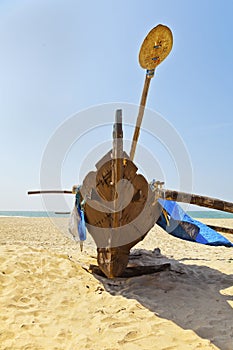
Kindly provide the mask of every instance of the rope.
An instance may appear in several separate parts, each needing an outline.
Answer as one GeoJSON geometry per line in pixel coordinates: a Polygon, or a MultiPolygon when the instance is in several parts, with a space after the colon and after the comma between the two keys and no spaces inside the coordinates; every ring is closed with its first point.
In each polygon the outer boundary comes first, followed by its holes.
{"type": "Polygon", "coordinates": [[[168,215],[165,209],[162,209],[163,214],[165,218],[167,225],[168,226],[170,226],[170,224],[169,220],[168,215]]]}
{"type": "MultiPolygon", "coordinates": [[[[155,69],[147,69],[146,72],[146,76],[150,78],[154,77],[155,71],[155,69]]],[[[158,58],[156,57],[153,59],[155,60],[158,58]]]]}

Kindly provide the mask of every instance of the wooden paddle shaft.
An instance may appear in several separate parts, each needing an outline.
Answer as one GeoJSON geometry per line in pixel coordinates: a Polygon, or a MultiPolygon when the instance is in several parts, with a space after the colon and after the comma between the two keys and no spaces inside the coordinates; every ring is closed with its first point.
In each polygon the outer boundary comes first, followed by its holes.
{"type": "Polygon", "coordinates": [[[142,121],[144,114],[145,107],[150,83],[152,77],[146,75],[144,85],[140,103],[139,111],[138,114],[132,142],[131,146],[130,155],[130,160],[133,161],[135,154],[137,143],[139,137],[140,129],[142,121]]]}

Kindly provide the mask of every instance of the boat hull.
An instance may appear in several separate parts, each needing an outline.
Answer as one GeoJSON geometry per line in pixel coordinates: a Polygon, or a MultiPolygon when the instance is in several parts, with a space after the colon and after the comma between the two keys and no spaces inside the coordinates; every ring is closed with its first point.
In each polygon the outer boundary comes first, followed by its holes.
{"type": "Polygon", "coordinates": [[[87,227],[97,246],[97,256],[98,264],[103,273],[109,278],[118,277],[122,275],[127,265],[131,248],[145,237],[149,230],[153,227],[161,213],[161,208],[156,199],[154,194],[146,180],[141,174],[137,174],[137,168],[125,153],[123,158],[117,161],[122,162],[122,177],[118,183],[117,192],[117,200],[112,184],[112,164],[111,151],[96,165],[97,171],[89,173],[84,180],[81,191],[81,195],[85,202],[85,215],[87,227]]]}

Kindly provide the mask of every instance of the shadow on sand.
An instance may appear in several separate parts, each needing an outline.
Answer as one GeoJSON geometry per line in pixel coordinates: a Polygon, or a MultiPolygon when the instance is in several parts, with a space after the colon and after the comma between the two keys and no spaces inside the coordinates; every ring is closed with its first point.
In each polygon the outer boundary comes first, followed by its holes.
{"type": "Polygon", "coordinates": [[[95,275],[98,280],[102,282],[106,290],[113,295],[121,295],[127,298],[135,299],[148,309],[153,312],[158,316],[172,321],[184,329],[193,330],[200,338],[208,339],[221,350],[233,350],[233,310],[228,301],[233,299],[233,295],[227,295],[227,291],[220,293],[225,289],[233,286],[233,275],[227,275],[216,270],[205,266],[190,265],[186,265],[161,255],[157,248],[153,252],[144,250],[134,250],[130,257],[130,264],[146,265],[170,263],[170,266],[164,270],[156,273],[134,277],[126,278],[117,278],[110,280],[99,275],[95,275]]]}

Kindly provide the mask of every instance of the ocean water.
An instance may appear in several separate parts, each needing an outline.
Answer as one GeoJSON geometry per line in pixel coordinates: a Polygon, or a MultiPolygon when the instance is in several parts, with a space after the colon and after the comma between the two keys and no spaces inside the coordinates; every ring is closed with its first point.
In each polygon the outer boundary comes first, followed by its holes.
{"type": "Polygon", "coordinates": [[[207,211],[187,211],[187,214],[194,218],[209,218],[218,219],[225,218],[233,219],[233,214],[231,213],[224,212],[218,211],[209,211],[205,210],[207,211]]]}
{"type": "MultiPolygon", "coordinates": [[[[33,218],[42,217],[68,217],[70,213],[60,213],[41,211],[0,211],[0,217],[35,217],[33,218]]],[[[217,218],[215,219],[226,218],[233,219],[233,214],[224,212],[216,211],[211,210],[211,211],[206,210],[204,211],[187,211],[187,214],[194,218],[217,218]]]]}
{"type": "Polygon", "coordinates": [[[63,213],[59,214],[54,212],[38,211],[0,211],[0,217],[32,217],[36,218],[41,217],[68,217],[69,215],[69,213],[63,213]]]}

